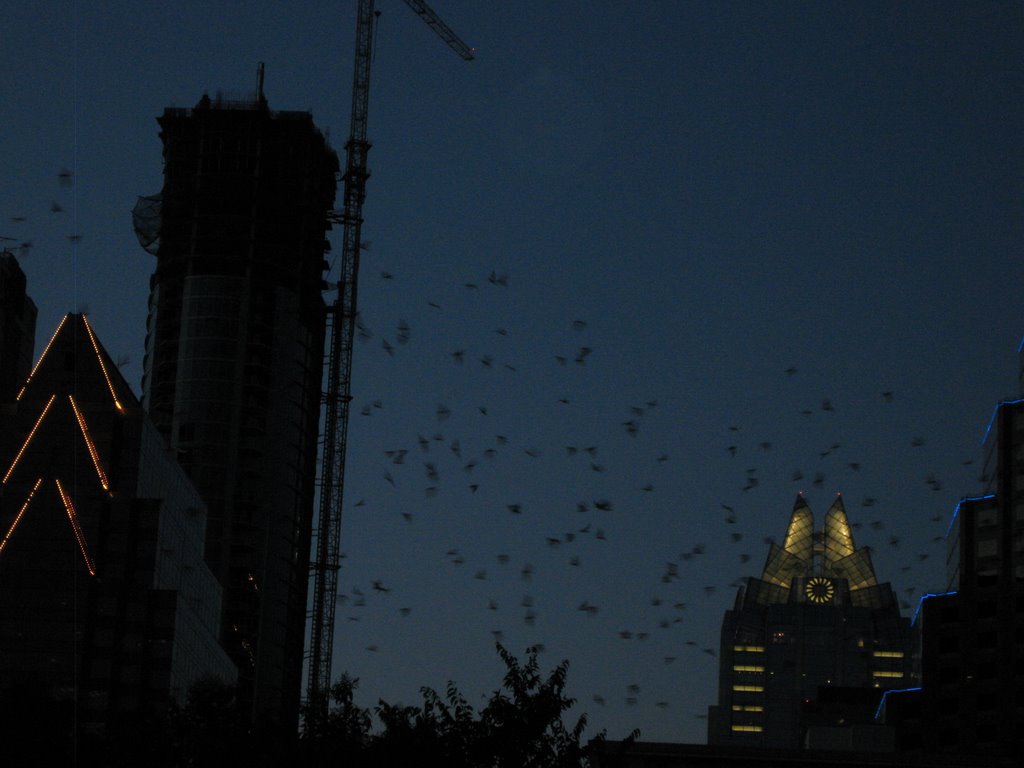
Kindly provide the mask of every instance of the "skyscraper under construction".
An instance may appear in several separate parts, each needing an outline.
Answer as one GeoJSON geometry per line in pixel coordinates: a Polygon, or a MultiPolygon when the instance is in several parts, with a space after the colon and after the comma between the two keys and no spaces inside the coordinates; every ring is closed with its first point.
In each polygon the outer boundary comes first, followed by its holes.
{"type": "Polygon", "coordinates": [[[222,641],[239,669],[240,696],[258,722],[295,723],[300,697],[325,329],[325,306],[322,297],[327,218],[335,197],[338,160],[307,112],[271,112],[261,92],[245,102],[204,96],[193,109],[167,108],[158,120],[163,143],[164,179],[162,193],[136,206],[136,228],[142,243],[158,259],[151,280],[143,381],[143,404],[209,507],[205,558],[223,586],[222,641]]]}
{"type": "MultiPolygon", "coordinates": [[[[856,548],[841,496],[837,496],[825,516],[821,530],[815,530],[812,512],[802,494],[796,500],[783,545],[772,543],[761,578],[749,577],[739,592],[733,609],[726,612],[721,632],[718,704],[709,707],[709,744],[731,744],[796,749],[804,746],[810,710],[826,687],[872,699],[867,725],[884,689],[908,687],[915,675],[915,648],[909,619],[900,615],[898,600],[891,586],[877,581],[867,548],[856,548]]],[[[869,748],[866,741],[878,735],[867,728],[861,733],[847,732],[859,741],[857,748],[869,748]]]]}

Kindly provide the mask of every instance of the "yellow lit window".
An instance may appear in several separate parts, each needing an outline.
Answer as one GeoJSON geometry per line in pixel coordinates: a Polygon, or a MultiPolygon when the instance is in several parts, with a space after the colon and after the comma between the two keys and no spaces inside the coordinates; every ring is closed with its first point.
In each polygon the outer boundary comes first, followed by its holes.
{"type": "Polygon", "coordinates": [[[763,732],[763,727],[759,725],[743,724],[733,724],[730,729],[734,732],[763,732]]]}
{"type": "Polygon", "coordinates": [[[762,673],[766,670],[764,666],[754,665],[734,665],[732,669],[736,672],[743,672],[762,673]]]}
{"type": "Polygon", "coordinates": [[[901,678],[904,676],[902,671],[876,670],[872,672],[873,677],[880,678],[901,678]]]}
{"type": "Polygon", "coordinates": [[[733,651],[737,652],[763,653],[765,651],[765,647],[760,645],[733,645],[733,651]]]}
{"type": "Polygon", "coordinates": [[[739,685],[733,685],[731,690],[738,692],[764,692],[764,686],[760,685],[745,685],[741,684],[739,685]]]}
{"type": "Polygon", "coordinates": [[[764,706],[760,705],[738,705],[734,704],[732,707],[732,711],[757,712],[764,712],[764,706]]]}
{"type": "Polygon", "coordinates": [[[880,658],[904,658],[904,653],[901,651],[876,650],[872,652],[873,657],[880,658]]]}

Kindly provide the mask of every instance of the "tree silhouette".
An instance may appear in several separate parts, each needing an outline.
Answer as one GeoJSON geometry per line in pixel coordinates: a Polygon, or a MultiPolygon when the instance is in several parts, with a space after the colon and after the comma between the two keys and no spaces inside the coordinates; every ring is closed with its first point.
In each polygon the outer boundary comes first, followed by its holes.
{"type": "Polygon", "coordinates": [[[0,701],[0,730],[7,735],[9,754],[27,758],[42,756],[87,767],[118,768],[139,765],[166,768],[236,765],[258,768],[284,765],[361,767],[442,764],[450,768],[581,768],[588,765],[592,745],[605,737],[603,732],[588,744],[580,744],[587,720],[582,714],[570,728],[562,720],[575,701],[565,693],[569,661],[563,661],[546,675],[541,672],[536,647],[528,648],[524,664],[500,644],[495,647],[506,667],[502,684],[478,713],[451,682],[442,694],[428,687],[421,688],[422,702],[418,707],[380,701],[372,709],[362,708],[353,700],[359,681],[345,674],[330,688],[328,708],[309,705],[304,711],[303,728],[296,740],[282,739],[280,729],[255,725],[237,697],[235,686],[215,678],[201,678],[189,688],[186,703],[144,713],[121,713],[110,719],[104,732],[88,736],[74,727],[73,701],[62,709],[35,685],[0,701]]]}
{"type": "Polygon", "coordinates": [[[587,720],[582,714],[570,729],[563,722],[563,716],[576,702],[565,694],[569,661],[563,661],[546,677],[541,673],[535,646],[527,649],[527,662],[522,663],[498,642],[496,648],[506,667],[502,688],[495,691],[482,711],[476,714],[453,683],[449,683],[443,696],[429,687],[422,688],[423,703],[420,707],[379,703],[372,711],[355,705],[353,695],[359,683],[345,674],[331,689],[327,719],[307,721],[301,742],[302,757],[308,765],[344,764],[350,766],[431,764],[438,763],[454,768],[575,768],[588,764],[589,746],[580,743],[587,720]],[[379,732],[371,731],[374,714],[382,727],[379,732]]]}
{"type": "Polygon", "coordinates": [[[354,702],[354,692],[358,686],[358,680],[344,673],[328,692],[329,708],[325,718],[321,714],[324,710],[320,702],[310,702],[303,709],[303,729],[300,747],[305,763],[312,766],[335,765],[355,766],[359,765],[371,739],[372,716],[370,711],[359,707],[354,702]]]}
{"type": "Polygon", "coordinates": [[[230,764],[252,751],[251,738],[247,719],[237,699],[235,687],[216,678],[210,677],[198,680],[189,688],[186,703],[181,709],[173,708],[171,719],[172,737],[177,743],[180,764],[197,766],[230,764]]]}

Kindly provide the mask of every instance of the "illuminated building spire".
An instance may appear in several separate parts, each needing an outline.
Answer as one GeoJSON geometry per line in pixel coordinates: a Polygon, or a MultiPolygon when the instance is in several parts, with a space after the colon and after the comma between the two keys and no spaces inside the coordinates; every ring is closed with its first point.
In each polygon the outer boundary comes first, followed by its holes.
{"type": "Polygon", "coordinates": [[[802,494],[798,494],[791,517],[784,544],[784,549],[788,552],[802,560],[811,563],[813,555],[813,515],[802,494]]]}
{"type": "Polygon", "coordinates": [[[847,579],[851,591],[877,584],[868,548],[856,549],[842,499],[838,494],[825,516],[822,530],[815,532],[812,511],[801,493],[796,499],[783,546],[772,542],[766,563],[761,576],[761,580],[789,589],[794,579],[821,576],[847,579]]]}
{"type": "Polygon", "coordinates": [[[836,499],[825,515],[823,535],[825,568],[829,568],[832,564],[854,553],[855,549],[850,525],[847,518],[841,495],[837,494],[836,499]]]}

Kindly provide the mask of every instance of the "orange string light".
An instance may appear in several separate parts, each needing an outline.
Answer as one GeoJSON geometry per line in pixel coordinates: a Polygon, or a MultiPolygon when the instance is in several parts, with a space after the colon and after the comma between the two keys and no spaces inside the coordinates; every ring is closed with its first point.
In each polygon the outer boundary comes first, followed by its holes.
{"type": "Polygon", "coordinates": [[[0,553],[2,553],[10,538],[28,507],[33,497],[43,481],[42,477],[38,478],[3,539],[0,543],[0,553]]]}
{"type": "Polygon", "coordinates": [[[95,567],[89,555],[84,535],[79,524],[73,503],[70,498],[66,493],[59,479],[54,480],[70,521],[77,541],[88,571],[92,577],[96,575],[95,567]]]}
{"type": "Polygon", "coordinates": [[[97,474],[103,489],[109,492],[109,481],[101,465],[98,452],[88,430],[84,416],[79,409],[75,401],[73,396],[69,394],[68,397],[95,468],[97,474]]]}
{"type": "Polygon", "coordinates": [[[53,393],[40,415],[12,462],[3,479],[1,484],[6,484],[22,456],[52,405],[57,395],[53,393]]]}
{"type": "Polygon", "coordinates": [[[118,399],[109,374],[106,367],[98,344],[85,315],[83,313],[82,320],[88,334],[95,353],[113,400],[115,406],[119,412],[124,413],[124,408],[118,399]]]}
{"type": "Polygon", "coordinates": [[[21,389],[18,393],[15,399],[20,400],[28,385],[42,361],[45,357],[53,342],[54,341],[70,315],[65,315],[54,332],[51,337],[39,358],[33,367],[29,375],[21,389]]]}

